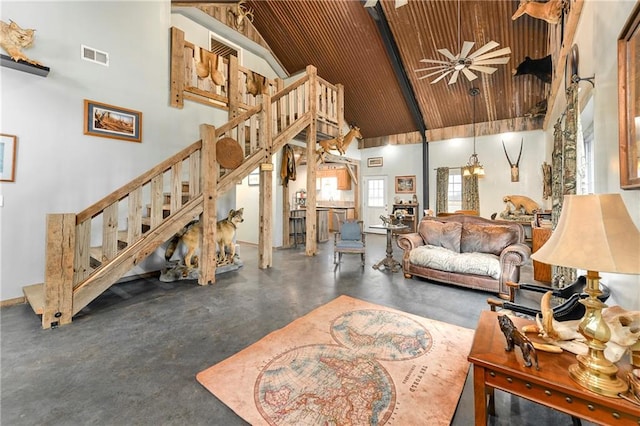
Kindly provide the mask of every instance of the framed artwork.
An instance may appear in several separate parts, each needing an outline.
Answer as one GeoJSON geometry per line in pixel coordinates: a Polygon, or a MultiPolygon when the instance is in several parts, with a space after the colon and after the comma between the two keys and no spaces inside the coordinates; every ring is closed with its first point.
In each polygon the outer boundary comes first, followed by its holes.
{"type": "Polygon", "coordinates": [[[259,173],[258,171],[254,171],[248,175],[248,185],[251,186],[258,186],[259,184],[259,173]]]}
{"type": "Polygon", "coordinates": [[[141,142],[142,132],[142,113],[137,111],[122,108],[89,100],[84,100],[84,134],[88,135],[118,139],[134,142],[141,142]]]}
{"type": "Polygon", "coordinates": [[[382,167],[383,165],[383,157],[372,157],[367,159],[367,166],[370,167],[382,167]]]}
{"type": "Polygon", "coordinates": [[[619,133],[620,188],[625,189],[640,189],[640,65],[638,61],[638,52],[640,52],[640,4],[636,4],[622,31],[618,40],[618,47],[619,133]]]}
{"type": "Polygon", "coordinates": [[[8,134],[0,133],[0,181],[11,182],[15,182],[16,149],[17,151],[17,136],[8,134]]]}
{"type": "Polygon", "coordinates": [[[416,179],[415,175],[411,176],[396,176],[395,179],[396,193],[415,193],[416,191],[415,181],[416,179]]]}

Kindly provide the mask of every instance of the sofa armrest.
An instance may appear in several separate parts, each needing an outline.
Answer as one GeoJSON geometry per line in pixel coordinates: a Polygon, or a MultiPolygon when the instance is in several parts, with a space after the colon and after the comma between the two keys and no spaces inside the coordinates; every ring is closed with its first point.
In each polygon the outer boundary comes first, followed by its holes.
{"type": "Polygon", "coordinates": [[[508,295],[507,298],[512,302],[516,293],[507,284],[507,280],[518,284],[520,277],[520,267],[528,261],[529,261],[531,254],[531,249],[526,245],[522,243],[518,243],[507,246],[501,253],[500,258],[501,273],[499,281],[499,294],[503,297],[502,295],[508,295]]]}
{"type": "Polygon", "coordinates": [[[407,234],[397,234],[397,245],[407,253],[413,249],[417,247],[425,245],[424,241],[421,236],[417,233],[411,233],[407,234]]]}

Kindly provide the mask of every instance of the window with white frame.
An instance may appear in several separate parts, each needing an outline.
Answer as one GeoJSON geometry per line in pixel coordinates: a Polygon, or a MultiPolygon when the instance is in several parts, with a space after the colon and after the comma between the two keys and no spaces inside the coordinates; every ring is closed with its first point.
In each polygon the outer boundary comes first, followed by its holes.
{"type": "Polygon", "coordinates": [[[452,212],[462,209],[462,178],[461,169],[454,169],[449,169],[448,192],[448,202],[447,211],[452,212]]]}

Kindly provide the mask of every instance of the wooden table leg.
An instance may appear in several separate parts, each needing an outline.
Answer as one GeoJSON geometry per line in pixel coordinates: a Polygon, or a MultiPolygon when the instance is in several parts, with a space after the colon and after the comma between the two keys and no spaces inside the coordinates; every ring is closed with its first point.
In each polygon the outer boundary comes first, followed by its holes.
{"type": "Polygon", "coordinates": [[[487,387],[485,386],[484,375],[484,368],[475,365],[473,366],[474,386],[474,402],[475,424],[477,426],[487,426],[487,387]]]}

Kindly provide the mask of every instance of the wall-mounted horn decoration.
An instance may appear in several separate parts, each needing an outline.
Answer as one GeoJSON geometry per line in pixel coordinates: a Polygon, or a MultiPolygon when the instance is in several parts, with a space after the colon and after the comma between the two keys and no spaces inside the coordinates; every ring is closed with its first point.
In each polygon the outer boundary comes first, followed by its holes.
{"type": "Polygon", "coordinates": [[[504,141],[502,141],[503,148],[507,159],[510,165],[511,171],[511,182],[519,182],[519,162],[522,154],[523,144],[523,139],[521,139],[521,144],[519,153],[517,161],[515,163],[511,161],[508,153],[507,152],[506,147],[504,143],[504,141]]]}

